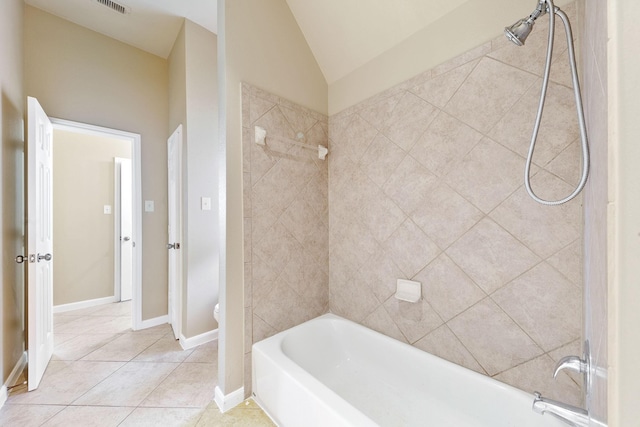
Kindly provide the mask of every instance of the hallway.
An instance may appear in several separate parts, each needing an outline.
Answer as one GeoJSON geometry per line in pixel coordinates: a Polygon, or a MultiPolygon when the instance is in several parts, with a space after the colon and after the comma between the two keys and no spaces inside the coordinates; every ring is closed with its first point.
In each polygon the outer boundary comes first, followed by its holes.
{"type": "Polygon", "coordinates": [[[28,394],[25,384],[13,388],[5,405],[0,411],[0,425],[41,426],[164,426],[273,426],[267,416],[250,400],[222,416],[213,400],[217,376],[217,341],[205,344],[190,350],[182,350],[168,324],[134,332],[130,328],[131,321],[130,302],[98,306],[54,315],[55,350],[39,388],[28,394]]]}

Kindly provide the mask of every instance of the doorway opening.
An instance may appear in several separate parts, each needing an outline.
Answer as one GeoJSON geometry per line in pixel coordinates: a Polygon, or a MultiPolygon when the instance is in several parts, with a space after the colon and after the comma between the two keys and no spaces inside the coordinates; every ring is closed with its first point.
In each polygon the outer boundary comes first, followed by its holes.
{"type": "MultiPolygon", "coordinates": [[[[68,270],[74,274],[56,282],[63,283],[68,287],[60,292],[54,291],[54,311],[58,312],[107,303],[131,300],[131,326],[134,331],[140,329],[142,321],[142,217],[141,194],[141,138],[139,134],[66,120],[52,118],[54,157],[66,166],[55,171],[54,178],[62,173],[67,175],[66,184],[61,191],[54,191],[54,211],[66,209],[66,214],[54,216],[54,232],[58,238],[54,239],[54,245],[58,246],[58,263],[66,262],[73,264],[68,270]],[[64,224],[66,235],[57,234],[55,224],[59,220],[76,222],[64,224]],[[83,230],[92,230],[98,234],[83,234],[83,230]],[[92,290],[90,285],[102,288],[92,290]],[[86,158],[80,155],[84,150],[86,158]]],[[[65,272],[63,264],[56,267],[65,272]]]]}

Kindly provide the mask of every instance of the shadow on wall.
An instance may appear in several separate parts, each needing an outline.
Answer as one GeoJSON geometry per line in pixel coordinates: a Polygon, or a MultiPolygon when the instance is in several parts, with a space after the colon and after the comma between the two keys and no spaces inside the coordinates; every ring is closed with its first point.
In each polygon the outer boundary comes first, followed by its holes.
{"type": "Polygon", "coordinates": [[[7,378],[14,366],[21,356],[24,350],[24,341],[25,283],[24,264],[17,264],[12,260],[15,256],[23,254],[24,248],[24,129],[24,120],[22,115],[3,91],[1,108],[2,138],[2,226],[3,232],[2,251],[4,255],[2,273],[3,292],[2,323],[4,328],[2,332],[3,356],[3,378],[7,378]]]}

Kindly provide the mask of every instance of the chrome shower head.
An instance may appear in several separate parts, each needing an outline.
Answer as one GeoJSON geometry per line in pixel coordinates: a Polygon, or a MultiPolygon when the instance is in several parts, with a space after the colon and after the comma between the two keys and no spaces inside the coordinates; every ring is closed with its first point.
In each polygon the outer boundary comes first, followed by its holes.
{"type": "Polygon", "coordinates": [[[532,30],[535,22],[529,18],[521,19],[511,26],[505,27],[504,32],[508,40],[519,46],[523,46],[526,39],[532,30]]]}
{"type": "Polygon", "coordinates": [[[505,27],[504,32],[506,37],[515,44],[519,46],[523,46],[527,37],[528,37],[532,30],[536,19],[547,12],[546,0],[539,0],[537,7],[528,17],[520,20],[508,27],[505,27]]]}

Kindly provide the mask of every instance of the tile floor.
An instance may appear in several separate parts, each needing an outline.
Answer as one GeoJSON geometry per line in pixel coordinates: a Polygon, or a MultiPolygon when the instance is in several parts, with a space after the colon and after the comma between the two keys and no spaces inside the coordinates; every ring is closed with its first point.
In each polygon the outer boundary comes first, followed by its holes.
{"type": "Polygon", "coordinates": [[[103,427],[160,426],[164,427],[211,426],[274,426],[272,422],[254,402],[249,400],[222,415],[213,401],[214,391],[217,380],[217,342],[208,343],[191,350],[183,350],[174,338],[169,324],[134,332],[130,328],[130,303],[116,303],[54,315],[55,350],[39,388],[32,392],[26,392],[26,385],[20,385],[12,389],[6,403],[0,410],[0,426],[88,426],[103,427]]]}

